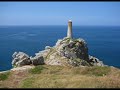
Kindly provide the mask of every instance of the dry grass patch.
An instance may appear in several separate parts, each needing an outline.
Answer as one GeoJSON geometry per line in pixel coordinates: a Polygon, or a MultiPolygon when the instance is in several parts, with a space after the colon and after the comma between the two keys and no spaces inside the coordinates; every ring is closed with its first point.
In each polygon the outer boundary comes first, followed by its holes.
{"type": "Polygon", "coordinates": [[[119,78],[120,74],[118,69],[114,70],[116,71],[116,76],[111,73],[114,72],[113,68],[107,67],[70,67],[56,66],[46,65],[42,65],[47,69],[43,69],[41,73],[33,76],[24,80],[21,85],[21,87],[26,88],[116,88],[120,87],[120,80],[119,78]]]}
{"type": "Polygon", "coordinates": [[[22,71],[12,72],[8,79],[7,79],[1,83],[0,82],[0,87],[15,88],[120,88],[120,70],[116,68],[110,67],[69,67],[50,65],[41,65],[30,70],[34,70],[32,72],[28,70],[28,72],[26,71],[22,71]]]}

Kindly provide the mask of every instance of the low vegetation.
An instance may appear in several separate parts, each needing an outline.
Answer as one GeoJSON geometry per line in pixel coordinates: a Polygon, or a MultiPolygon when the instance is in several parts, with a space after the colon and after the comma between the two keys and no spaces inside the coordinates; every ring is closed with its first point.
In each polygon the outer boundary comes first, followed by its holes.
{"type": "Polygon", "coordinates": [[[8,72],[2,73],[0,75],[0,81],[4,81],[4,80],[8,79],[8,78],[10,74],[9,70],[8,72]]]}
{"type": "MultiPolygon", "coordinates": [[[[32,69],[30,69],[28,73],[23,78],[20,82],[19,80],[19,84],[15,86],[13,81],[11,87],[20,88],[120,88],[120,70],[117,68],[105,66],[105,67],[94,66],[92,67],[77,67],[61,66],[53,65],[55,66],[47,65],[39,65],[32,69]]],[[[5,80],[7,84],[6,86],[4,83],[4,87],[10,88],[9,84],[10,82],[6,80],[5,80]]],[[[26,72],[27,71],[22,72],[25,74],[26,72]]],[[[14,81],[14,77],[12,80],[14,81]]],[[[2,87],[2,83],[0,83],[1,85],[2,87]]],[[[10,78],[9,80],[11,80],[10,78]]]]}
{"type": "Polygon", "coordinates": [[[38,65],[40,66],[36,66],[35,68],[29,70],[30,73],[35,74],[40,74],[41,72],[45,67],[41,66],[43,65],[38,65]]]}
{"type": "Polygon", "coordinates": [[[105,66],[107,67],[100,67],[96,66],[92,67],[70,67],[54,66],[45,66],[43,67],[47,69],[43,69],[42,72],[42,73],[36,76],[33,76],[24,80],[21,85],[21,87],[26,88],[116,88],[120,87],[120,81],[119,77],[120,75],[120,71],[116,69],[112,68],[105,66]],[[116,76],[115,74],[116,71],[116,76]]]}
{"type": "Polygon", "coordinates": [[[111,69],[108,67],[107,66],[103,67],[97,66],[92,67],[86,68],[86,70],[82,71],[82,74],[85,75],[90,75],[101,76],[108,75],[111,69]]]}

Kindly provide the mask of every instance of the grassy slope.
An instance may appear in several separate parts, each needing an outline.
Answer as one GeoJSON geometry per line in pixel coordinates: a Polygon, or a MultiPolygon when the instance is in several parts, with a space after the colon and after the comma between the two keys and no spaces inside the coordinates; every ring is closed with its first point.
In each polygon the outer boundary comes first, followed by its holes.
{"type": "Polygon", "coordinates": [[[16,88],[120,88],[120,70],[116,68],[110,67],[67,67],[59,66],[41,65],[43,66],[38,66],[33,69],[26,71],[21,71],[11,72],[11,73],[8,79],[3,81],[0,81],[0,87],[4,87],[11,88],[9,87],[16,88]]]}

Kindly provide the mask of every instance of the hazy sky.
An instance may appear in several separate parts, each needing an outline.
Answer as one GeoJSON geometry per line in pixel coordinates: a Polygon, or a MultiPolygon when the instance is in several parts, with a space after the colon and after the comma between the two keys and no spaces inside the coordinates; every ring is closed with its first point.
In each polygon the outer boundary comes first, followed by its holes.
{"type": "Polygon", "coordinates": [[[120,2],[0,2],[0,25],[66,25],[69,19],[70,19],[73,21],[73,25],[119,25],[120,27],[120,2]]]}

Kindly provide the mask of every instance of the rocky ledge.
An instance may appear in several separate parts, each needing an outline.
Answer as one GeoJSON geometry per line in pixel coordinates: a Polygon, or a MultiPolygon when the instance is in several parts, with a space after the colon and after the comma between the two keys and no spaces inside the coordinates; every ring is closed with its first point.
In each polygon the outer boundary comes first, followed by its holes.
{"type": "Polygon", "coordinates": [[[49,65],[59,65],[68,66],[66,65],[71,66],[104,66],[103,62],[98,59],[98,58],[88,55],[88,49],[87,44],[84,39],[74,39],[65,37],[65,38],[58,40],[55,46],[52,47],[48,46],[45,47],[45,50],[37,52],[34,57],[28,55],[23,52],[16,52],[11,56],[13,57],[12,64],[15,67],[19,67],[27,65],[40,65],[44,64],[49,65]]]}

